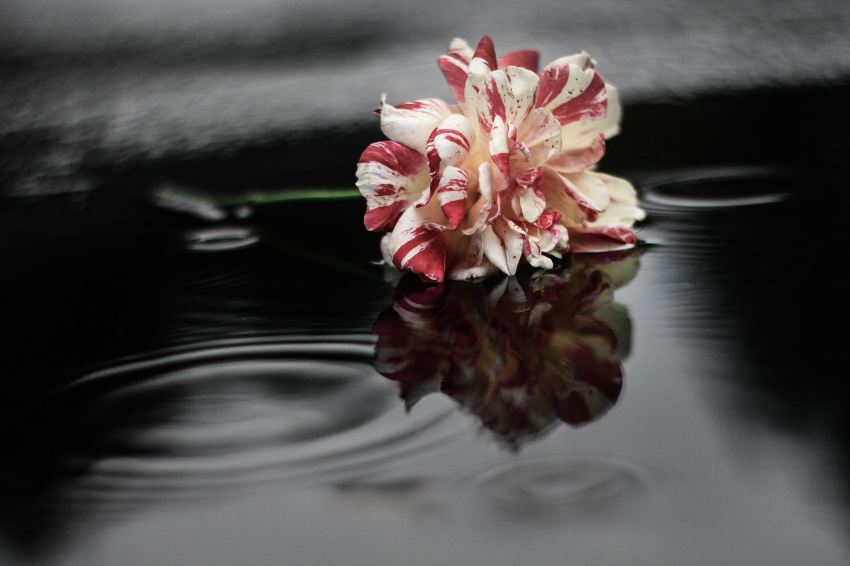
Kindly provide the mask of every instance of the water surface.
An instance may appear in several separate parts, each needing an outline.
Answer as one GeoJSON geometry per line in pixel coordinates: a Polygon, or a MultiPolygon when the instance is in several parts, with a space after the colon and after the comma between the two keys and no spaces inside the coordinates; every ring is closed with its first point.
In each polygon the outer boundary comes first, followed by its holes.
{"type": "Polygon", "coordinates": [[[438,291],[395,276],[379,264],[377,240],[360,228],[361,201],[346,199],[193,210],[163,208],[157,183],[121,193],[112,190],[33,201],[9,201],[1,214],[4,316],[2,451],[0,463],[0,559],[3,564],[97,565],[375,564],[845,564],[848,557],[846,457],[848,425],[842,397],[848,302],[839,266],[847,258],[842,231],[849,201],[824,179],[776,168],[682,169],[647,180],[641,187],[649,218],[639,233],[646,244],[637,254],[593,263],[575,257],[548,275],[452,285],[438,291]],[[435,381],[436,367],[451,377],[435,381]]]}

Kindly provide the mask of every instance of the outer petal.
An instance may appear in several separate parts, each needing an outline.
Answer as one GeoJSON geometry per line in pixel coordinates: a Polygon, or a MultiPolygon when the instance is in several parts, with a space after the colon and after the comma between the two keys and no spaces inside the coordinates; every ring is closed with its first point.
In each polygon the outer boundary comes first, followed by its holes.
{"type": "Polygon", "coordinates": [[[464,90],[469,70],[469,63],[473,56],[473,51],[466,41],[460,38],[455,38],[451,43],[447,54],[439,57],[438,64],[457,101],[463,105],[465,101],[464,90]]]}
{"type": "MultiPolygon", "coordinates": [[[[605,137],[600,132],[595,138],[591,138],[589,144],[583,147],[572,148],[557,154],[547,160],[546,165],[552,169],[562,173],[577,173],[585,170],[597,163],[603,156],[605,152],[605,137]]],[[[568,138],[568,144],[576,140],[568,138]]]]}
{"type": "Polygon", "coordinates": [[[475,51],[473,58],[479,58],[486,62],[490,69],[497,69],[497,62],[494,45],[492,39],[486,35],[480,39],[475,51]]]}
{"type": "Polygon", "coordinates": [[[505,54],[498,59],[498,68],[504,68],[511,66],[521,67],[537,73],[539,66],[539,52],[534,50],[520,50],[505,54]]]}
{"type": "Polygon", "coordinates": [[[386,103],[386,97],[382,95],[382,104],[380,112],[380,120],[382,132],[390,139],[414,149],[421,153],[425,154],[425,147],[430,134],[450,113],[448,105],[441,100],[432,98],[413,101],[393,106],[386,103]]]}
{"type": "Polygon", "coordinates": [[[587,118],[599,119],[605,116],[607,108],[607,95],[605,83],[593,68],[593,62],[586,53],[557,59],[542,71],[539,91],[536,105],[550,109],[559,121],[563,125],[587,118]]]}
{"type": "Polygon", "coordinates": [[[382,141],[370,144],[360,157],[356,172],[357,180],[356,185],[366,199],[367,211],[364,217],[364,224],[369,231],[384,231],[391,230],[402,213],[429,185],[428,167],[425,157],[414,150],[395,141],[382,141]]]}
{"type": "Polygon", "coordinates": [[[637,237],[632,228],[635,221],[643,219],[646,213],[637,206],[637,198],[635,189],[625,180],[615,177],[598,173],[586,173],[585,176],[591,176],[604,185],[608,193],[610,203],[600,215],[593,221],[574,228],[570,228],[571,238],[571,248],[577,252],[601,252],[628,249],[634,246],[637,241],[637,237]]]}
{"type": "Polygon", "coordinates": [[[400,218],[393,231],[389,245],[393,263],[398,270],[409,270],[430,281],[443,282],[447,261],[448,249],[441,230],[433,228],[440,224],[439,209],[433,206],[425,207],[409,207],[400,218]]]}
{"type": "Polygon", "coordinates": [[[609,190],[606,181],[595,173],[587,172],[561,175],[568,193],[591,220],[595,220],[597,216],[609,206],[610,202],[609,190]]]}

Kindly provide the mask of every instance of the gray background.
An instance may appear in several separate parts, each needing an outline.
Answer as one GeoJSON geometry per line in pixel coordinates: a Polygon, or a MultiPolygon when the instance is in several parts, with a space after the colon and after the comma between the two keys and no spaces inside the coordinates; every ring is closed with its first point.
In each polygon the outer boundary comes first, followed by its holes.
{"type": "Polygon", "coordinates": [[[149,0],[4,0],[0,9],[0,131],[0,172],[14,170],[13,192],[45,192],[68,189],[68,184],[46,182],[87,164],[139,163],[221,153],[310,135],[322,128],[361,128],[372,119],[370,112],[384,91],[392,102],[427,96],[450,96],[434,61],[457,34],[473,42],[483,33],[492,35],[500,52],[520,48],[539,48],[543,62],[574,51],[587,50],[599,61],[603,76],[620,87],[625,104],[650,100],[681,100],[703,93],[725,93],[767,86],[817,86],[844,80],[850,73],[850,2],[827,0],[676,0],[532,0],[521,2],[429,2],[385,0],[346,2],[323,0],[149,0]]]}

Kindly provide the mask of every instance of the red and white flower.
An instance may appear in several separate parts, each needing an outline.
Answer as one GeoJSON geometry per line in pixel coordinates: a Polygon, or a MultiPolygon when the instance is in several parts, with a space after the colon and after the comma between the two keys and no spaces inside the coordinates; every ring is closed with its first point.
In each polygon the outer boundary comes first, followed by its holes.
{"type": "Polygon", "coordinates": [[[618,132],[620,109],[615,90],[594,70],[594,61],[585,53],[557,59],[538,73],[537,51],[515,51],[497,59],[491,38],[484,36],[474,52],[463,39],[455,39],[438,63],[456,99],[456,105],[430,98],[391,106],[384,97],[379,112],[382,131],[390,140],[373,143],[361,155],[357,169],[357,186],[366,199],[365,227],[372,231],[387,232],[381,246],[387,261],[430,281],[477,278],[500,271],[512,276],[523,259],[534,267],[552,268],[552,258],[567,252],[602,252],[632,248],[638,240],[631,226],[645,215],[638,205],[635,190],[627,181],[592,170],[605,152],[605,140],[618,132]]]}

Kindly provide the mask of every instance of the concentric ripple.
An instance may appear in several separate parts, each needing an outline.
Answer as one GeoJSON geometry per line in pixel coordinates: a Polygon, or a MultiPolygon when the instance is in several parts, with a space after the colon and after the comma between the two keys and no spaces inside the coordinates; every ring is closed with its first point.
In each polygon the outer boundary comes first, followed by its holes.
{"type": "Polygon", "coordinates": [[[68,455],[71,460],[89,460],[87,485],[100,489],[187,489],[281,479],[334,480],[375,469],[452,437],[453,432],[448,418],[454,413],[448,405],[427,404],[407,415],[398,400],[396,388],[372,369],[373,346],[371,337],[294,337],[211,343],[200,349],[166,352],[92,372],[57,393],[54,400],[83,416],[74,434],[87,437],[78,453],[68,455]]]}
{"type": "Polygon", "coordinates": [[[663,212],[667,210],[681,211],[690,209],[703,210],[724,209],[764,205],[786,201],[794,195],[793,181],[787,174],[777,170],[766,168],[747,167],[749,168],[714,168],[680,173],[670,180],[660,180],[644,185],[642,192],[642,202],[649,211],[663,212]]]}
{"type": "Polygon", "coordinates": [[[189,232],[185,238],[189,249],[200,252],[217,252],[235,250],[251,246],[259,241],[259,237],[252,229],[245,227],[229,227],[223,226],[189,232]]]}
{"type": "Polygon", "coordinates": [[[485,494],[501,502],[521,507],[562,506],[583,505],[623,498],[639,493],[645,489],[649,482],[647,474],[635,466],[613,459],[568,457],[564,458],[545,458],[519,461],[488,470],[477,475],[472,479],[485,494]]]}

